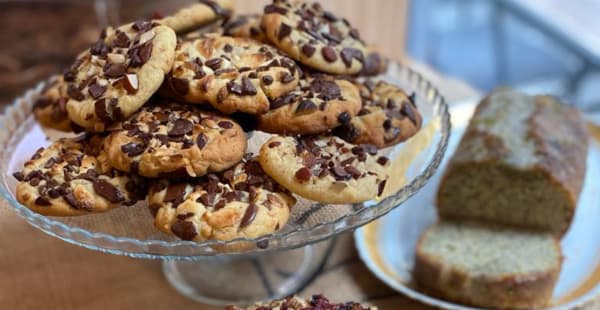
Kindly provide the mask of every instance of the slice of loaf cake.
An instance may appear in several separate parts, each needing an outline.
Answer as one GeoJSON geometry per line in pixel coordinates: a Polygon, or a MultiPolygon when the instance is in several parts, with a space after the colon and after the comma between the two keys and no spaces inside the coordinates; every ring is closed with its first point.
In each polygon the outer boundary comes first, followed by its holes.
{"type": "Polygon", "coordinates": [[[415,266],[413,270],[413,277],[416,284],[427,293],[446,299],[474,306],[502,309],[529,309],[544,306],[550,299],[560,271],[562,258],[560,245],[556,237],[550,234],[475,224],[452,222],[442,222],[432,226],[422,235],[417,248],[415,266]]]}
{"type": "Polygon", "coordinates": [[[448,167],[440,185],[437,198],[438,211],[442,218],[451,219],[484,221],[547,231],[560,235],[566,232],[572,219],[586,170],[587,136],[583,119],[577,109],[562,104],[551,96],[529,96],[509,90],[501,90],[493,93],[480,103],[448,167]]]}

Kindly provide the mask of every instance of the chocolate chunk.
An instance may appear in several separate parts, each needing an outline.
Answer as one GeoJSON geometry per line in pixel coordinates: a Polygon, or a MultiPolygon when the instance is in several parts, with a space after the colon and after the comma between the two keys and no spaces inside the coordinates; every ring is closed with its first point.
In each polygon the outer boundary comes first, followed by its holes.
{"type": "Polygon", "coordinates": [[[285,84],[289,83],[295,80],[295,77],[289,73],[287,72],[285,72],[281,75],[280,80],[281,82],[285,84]]]}
{"type": "Polygon", "coordinates": [[[207,206],[212,206],[214,202],[216,195],[213,193],[206,193],[201,196],[201,197],[196,200],[200,202],[204,205],[207,206]]]}
{"type": "Polygon", "coordinates": [[[102,96],[105,92],[106,90],[106,86],[102,86],[96,83],[92,83],[88,88],[88,92],[93,99],[97,99],[102,96]]]}
{"type": "Polygon", "coordinates": [[[323,57],[326,61],[331,63],[336,61],[337,59],[337,55],[335,51],[332,47],[328,46],[326,46],[322,48],[321,51],[323,57]]]}
{"type": "Polygon", "coordinates": [[[228,89],[229,93],[234,94],[239,96],[243,95],[242,85],[236,83],[232,80],[226,83],[227,91],[228,89]]]}
{"type": "Polygon", "coordinates": [[[334,166],[332,169],[333,174],[336,176],[336,180],[337,178],[338,180],[337,176],[338,177],[342,179],[346,178],[349,174],[345,169],[339,166],[334,166]]]}
{"type": "Polygon", "coordinates": [[[220,68],[222,61],[222,59],[220,58],[213,58],[205,61],[205,65],[213,70],[216,70],[220,68]]]}
{"type": "Polygon", "coordinates": [[[227,203],[228,202],[224,199],[220,199],[214,207],[213,211],[216,211],[220,209],[224,208],[227,203]]]}
{"type": "Polygon", "coordinates": [[[198,134],[196,142],[196,143],[199,149],[203,149],[206,145],[208,143],[208,139],[207,136],[202,133],[198,134]]]}
{"type": "Polygon", "coordinates": [[[122,64],[114,63],[110,63],[106,65],[105,65],[103,69],[104,76],[108,77],[109,78],[118,78],[125,75],[127,69],[126,65],[122,64]]]}
{"type": "Polygon", "coordinates": [[[288,11],[287,9],[273,4],[271,4],[264,7],[264,13],[267,14],[275,13],[283,15],[286,15],[288,11]]]}
{"type": "Polygon", "coordinates": [[[121,191],[109,182],[101,179],[96,179],[98,180],[93,181],[93,187],[95,192],[112,203],[117,203],[125,201],[125,197],[121,191]]]}
{"type": "Polygon", "coordinates": [[[240,223],[239,228],[241,229],[247,226],[253,221],[256,216],[257,210],[256,211],[256,206],[254,203],[250,203],[245,212],[240,223]]]}
{"type": "Polygon", "coordinates": [[[80,202],[74,197],[73,193],[69,191],[70,192],[67,192],[62,196],[65,201],[72,207],[75,209],[90,209],[90,207],[80,202]]]}
{"type": "Polygon", "coordinates": [[[377,163],[383,166],[387,164],[389,160],[388,158],[384,156],[380,156],[377,160],[377,163]]]}
{"type": "Polygon", "coordinates": [[[171,137],[178,137],[193,133],[192,132],[194,127],[192,122],[186,119],[180,118],[176,120],[175,120],[172,127],[168,132],[168,136],[171,137]]]}
{"type": "MultiPolygon", "coordinates": [[[[336,34],[336,32],[329,33],[325,32],[322,33],[322,36],[329,41],[329,43],[334,45],[336,44],[340,44],[342,39],[341,38],[337,33],[338,33],[340,32],[338,30],[336,34]]],[[[335,28],[329,28],[332,30],[337,29],[335,28]]]]}
{"type": "Polygon", "coordinates": [[[295,111],[296,114],[305,114],[313,112],[317,110],[318,109],[317,107],[312,101],[308,100],[304,100],[300,102],[295,111]]]}
{"type": "Polygon", "coordinates": [[[384,61],[378,53],[371,53],[367,55],[367,56],[364,60],[363,64],[363,68],[359,74],[362,75],[367,76],[371,76],[379,74],[384,64],[384,61]]]}
{"type": "Polygon", "coordinates": [[[220,121],[219,123],[218,121],[218,126],[225,129],[229,129],[233,127],[234,126],[232,122],[226,121],[220,121]]]}
{"type": "Polygon", "coordinates": [[[166,191],[163,201],[164,202],[166,203],[171,202],[173,208],[177,207],[185,198],[186,190],[186,184],[184,183],[177,183],[175,184],[169,184],[166,191]]]}
{"type": "Polygon", "coordinates": [[[378,196],[382,196],[381,195],[383,192],[384,191],[387,180],[383,180],[385,181],[380,182],[378,186],[378,196]]]}
{"type": "Polygon", "coordinates": [[[233,48],[230,44],[226,44],[223,46],[223,50],[228,53],[232,52],[233,48]]]}
{"type": "Polygon", "coordinates": [[[324,11],[323,16],[325,19],[331,22],[334,22],[338,20],[338,18],[332,13],[328,11],[324,11]]]}
{"type": "MultiPolygon", "coordinates": [[[[269,240],[268,239],[264,239],[256,242],[256,246],[261,249],[265,249],[268,248],[269,244],[269,240]]],[[[278,225],[276,229],[277,231],[278,227],[278,225]]],[[[282,307],[281,309],[286,309],[282,307]]]]}
{"type": "Polygon", "coordinates": [[[127,35],[127,34],[122,31],[118,30],[116,30],[116,33],[115,38],[112,43],[113,48],[114,47],[121,48],[127,48],[129,45],[130,41],[127,35]]]}
{"type": "Polygon", "coordinates": [[[282,96],[275,99],[270,102],[270,109],[273,110],[288,104],[290,104],[296,100],[296,95],[291,93],[282,96]]]}
{"type": "Polygon", "coordinates": [[[197,235],[197,232],[195,226],[192,222],[178,220],[171,226],[171,230],[175,235],[183,240],[190,241],[194,239],[197,235]]]}
{"type": "Polygon", "coordinates": [[[20,182],[22,182],[25,178],[24,174],[23,173],[23,172],[18,171],[20,172],[17,172],[13,173],[13,177],[19,181],[20,182]]]}
{"type": "Polygon", "coordinates": [[[125,153],[130,157],[133,157],[142,154],[146,148],[144,145],[137,143],[133,142],[131,142],[121,146],[121,150],[125,153]]]}
{"type": "Polygon", "coordinates": [[[278,32],[278,40],[280,41],[286,37],[289,36],[292,30],[292,28],[288,25],[284,23],[281,23],[278,32]]]}
{"type": "Polygon", "coordinates": [[[340,123],[343,124],[347,124],[351,121],[351,117],[349,113],[347,111],[343,111],[345,112],[340,113],[337,118],[340,123]]]}
{"type": "Polygon", "coordinates": [[[358,179],[362,174],[362,172],[354,166],[349,165],[344,167],[345,171],[349,173],[354,179],[358,179]]]}
{"type": "Polygon", "coordinates": [[[225,18],[225,20],[229,19],[232,13],[231,11],[222,7],[217,3],[215,1],[209,0],[200,0],[198,1],[210,7],[215,14],[220,17],[225,18]]]}
{"type": "Polygon", "coordinates": [[[263,77],[262,75],[262,80],[265,85],[271,85],[273,82],[273,77],[269,75],[264,75],[263,77]]]}
{"type": "Polygon", "coordinates": [[[128,53],[131,59],[130,66],[134,68],[141,67],[150,59],[153,47],[152,41],[148,41],[142,45],[130,49],[128,53]]]}
{"type": "Polygon", "coordinates": [[[352,48],[343,48],[340,54],[342,59],[342,60],[346,66],[346,67],[350,68],[352,64],[352,59],[355,58],[359,61],[363,62],[364,61],[364,57],[363,53],[359,50],[352,48]]]}
{"type": "Polygon", "coordinates": [[[315,93],[319,93],[318,97],[326,101],[332,100],[337,98],[341,96],[341,90],[335,82],[322,79],[316,79],[311,82],[310,86],[310,90],[315,93]]]}
{"type": "MultiPolygon", "coordinates": [[[[93,44],[90,49],[90,52],[92,55],[103,56],[107,55],[110,51],[110,49],[104,42],[104,40],[100,39],[93,44]]],[[[79,65],[75,66],[78,67],[79,65]]]]}
{"type": "Polygon", "coordinates": [[[83,93],[73,84],[69,84],[67,88],[67,94],[69,97],[78,101],[81,101],[85,99],[85,97],[83,93]]]}
{"type": "Polygon", "coordinates": [[[299,169],[298,169],[295,174],[296,179],[301,183],[304,183],[310,180],[311,174],[310,170],[308,168],[304,167],[303,167],[299,169]]]}
{"type": "Polygon", "coordinates": [[[274,148],[282,144],[281,143],[280,141],[275,141],[268,144],[269,149],[270,148],[274,148]]]}
{"type": "Polygon", "coordinates": [[[248,77],[244,76],[243,78],[242,76],[242,85],[241,87],[243,95],[255,95],[257,94],[257,90],[256,89],[248,77]]]}
{"type": "Polygon", "coordinates": [[[349,34],[352,38],[356,40],[360,40],[360,36],[358,30],[353,28],[353,29],[350,30],[349,34]]]}
{"type": "Polygon", "coordinates": [[[39,197],[35,199],[35,204],[41,206],[50,206],[51,204],[51,203],[47,198],[43,197],[39,197]]]}
{"type": "Polygon", "coordinates": [[[302,53],[308,57],[312,57],[314,54],[316,50],[316,48],[309,44],[304,44],[301,48],[302,53]]]}
{"type": "Polygon", "coordinates": [[[409,118],[414,125],[416,126],[418,125],[418,121],[417,117],[410,104],[403,103],[401,110],[401,113],[409,118]]]}
{"type": "Polygon", "coordinates": [[[188,94],[189,90],[189,84],[188,80],[175,77],[171,76],[169,76],[168,80],[171,90],[175,92],[175,94],[182,96],[184,96],[188,94]]]}

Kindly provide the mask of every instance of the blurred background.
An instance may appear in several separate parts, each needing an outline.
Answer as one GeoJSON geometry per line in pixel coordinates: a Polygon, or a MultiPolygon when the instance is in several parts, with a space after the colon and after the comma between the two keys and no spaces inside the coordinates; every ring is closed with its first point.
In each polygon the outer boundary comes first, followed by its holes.
{"type": "MultiPolygon", "coordinates": [[[[600,110],[600,70],[600,0],[557,1],[551,0],[322,0],[322,4],[352,21],[368,42],[377,46],[387,56],[400,60],[425,64],[444,75],[462,79],[478,90],[484,92],[506,85],[535,92],[555,94],[587,110],[600,110]]],[[[110,24],[118,24],[135,19],[152,17],[156,12],[166,14],[191,1],[179,0],[172,1],[140,0],[39,0],[35,1],[0,1],[0,75],[0,102],[5,103],[42,79],[68,65],[76,54],[95,40],[100,28],[110,24]]],[[[237,7],[246,12],[258,12],[267,0],[237,0],[237,7]]]]}

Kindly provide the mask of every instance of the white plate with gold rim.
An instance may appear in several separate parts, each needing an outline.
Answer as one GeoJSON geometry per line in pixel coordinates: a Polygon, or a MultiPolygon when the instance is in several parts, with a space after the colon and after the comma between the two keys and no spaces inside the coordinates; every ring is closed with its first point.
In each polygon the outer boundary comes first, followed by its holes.
{"type": "MultiPolygon", "coordinates": [[[[426,295],[415,289],[411,282],[411,276],[417,240],[423,231],[437,220],[434,204],[434,197],[448,158],[452,155],[463,133],[474,110],[476,102],[458,104],[451,109],[452,132],[445,158],[440,168],[427,185],[411,198],[384,217],[355,231],[354,235],[357,248],[362,260],[377,277],[391,287],[403,294],[422,303],[445,309],[474,309],[426,295]]],[[[589,129],[591,140],[588,154],[585,184],[580,196],[574,220],[570,230],[561,242],[565,258],[551,303],[551,309],[571,309],[589,305],[596,299],[600,299],[600,127],[590,124],[589,129]]],[[[394,179],[403,179],[400,175],[394,179]]]]}

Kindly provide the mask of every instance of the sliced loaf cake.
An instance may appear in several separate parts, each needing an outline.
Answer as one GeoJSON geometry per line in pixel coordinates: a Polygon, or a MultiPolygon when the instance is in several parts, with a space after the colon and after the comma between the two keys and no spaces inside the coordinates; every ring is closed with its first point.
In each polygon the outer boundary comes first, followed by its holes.
{"type": "Polygon", "coordinates": [[[452,222],[441,222],[430,227],[422,236],[418,244],[413,277],[416,284],[427,293],[449,300],[474,306],[501,309],[529,309],[545,306],[550,299],[560,271],[562,258],[560,245],[556,237],[550,234],[475,224],[452,222]]]}
{"type": "Polygon", "coordinates": [[[584,121],[577,109],[562,104],[551,96],[529,96],[509,90],[501,90],[493,93],[480,103],[445,173],[438,192],[437,205],[441,218],[450,219],[484,221],[547,231],[560,235],[566,232],[571,222],[586,170],[587,138],[584,121]]]}

